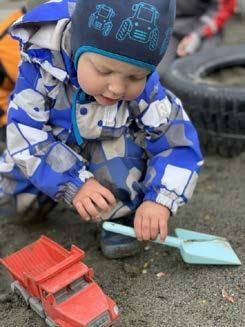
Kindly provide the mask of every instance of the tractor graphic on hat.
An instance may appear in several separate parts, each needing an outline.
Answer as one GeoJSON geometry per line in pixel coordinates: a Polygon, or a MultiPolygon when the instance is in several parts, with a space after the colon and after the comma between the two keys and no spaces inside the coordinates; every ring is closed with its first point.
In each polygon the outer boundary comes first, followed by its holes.
{"type": "Polygon", "coordinates": [[[115,14],[114,10],[110,7],[103,4],[100,4],[96,6],[96,10],[95,12],[91,14],[88,24],[89,28],[94,28],[101,31],[103,36],[108,36],[113,26],[111,19],[111,18],[115,16],[115,14]]]}
{"type": "Polygon", "coordinates": [[[159,37],[159,30],[155,22],[159,19],[159,13],[155,7],[149,4],[143,2],[135,4],[131,7],[134,13],[133,16],[129,17],[122,21],[121,25],[117,33],[116,38],[121,41],[125,40],[127,36],[133,40],[144,43],[149,43],[149,49],[153,51],[157,48],[159,37]]]}

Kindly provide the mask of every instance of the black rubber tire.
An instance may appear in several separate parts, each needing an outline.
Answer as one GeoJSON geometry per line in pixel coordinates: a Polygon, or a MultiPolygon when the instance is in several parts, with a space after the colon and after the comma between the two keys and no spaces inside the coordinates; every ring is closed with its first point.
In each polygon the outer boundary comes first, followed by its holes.
{"type": "Polygon", "coordinates": [[[203,152],[210,154],[219,154],[225,157],[232,157],[238,155],[245,150],[245,86],[231,86],[219,84],[208,84],[202,78],[215,71],[231,67],[245,67],[245,44],[240,45],[224,46],[209,51],[204,51],[186,58],[176,60],[170,67],[163,78],[164,85],[177,95],[181,99],[188,114],[198,130],[203,152]]]}

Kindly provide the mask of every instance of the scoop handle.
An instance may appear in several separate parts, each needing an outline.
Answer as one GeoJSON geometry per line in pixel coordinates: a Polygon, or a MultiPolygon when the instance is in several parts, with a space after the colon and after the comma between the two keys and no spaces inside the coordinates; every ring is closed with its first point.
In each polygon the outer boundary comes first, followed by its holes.
{"type": "MultiPolygon", "coordinates": [[[[120,224],[109,222],[104,222],[103,224],[103,228],[108,231],[136,238],[136,235],[134,229],[131,227],[125,226],[120,224]]],[[[162,245],[166,245],[171,247],[180,248],[181,246],[181,241],[179,238],[170,236],[167,236],[164,242],[161,241],[159,235],[156,240],[152,240],[152,242],[158,243],[162,245]]]]}

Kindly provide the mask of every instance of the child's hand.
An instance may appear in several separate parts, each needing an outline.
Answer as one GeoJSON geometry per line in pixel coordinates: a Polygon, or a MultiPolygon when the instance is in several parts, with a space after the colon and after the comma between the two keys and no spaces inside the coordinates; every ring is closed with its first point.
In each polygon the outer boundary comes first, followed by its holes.
{"type": "Polygon", "coordinates": [[[100,215],[99,211],[105,212],[109,212],[111,210],[111,206],[115,205],[116,201],[114,196],[108,189],[103,186],[93,178],[87,180],[81,188],[76,195],[73,200],[73,204],[76,209],[81,217],[83,219],[87,221],[91,219],[100,220],[100,215]]]}
{"type": "Polygon", "coordinates": [[[180,57],[184,57],[188,55],[190,55],[196,52],[199,48],[201,44],[201,38],[197,33],[193,32],[183,38],[180,42],[177,48],[177,55],[180,57]]]}
{"type": "Polygon", "coordinates": [[[168,208],[160,204],[150,201],[145,201],[140,205],[136,211],[135,215],[134,224],[135,232],[138,240],[142,241],[143,240],[155,240],[160,232],[160,238],[163,242],[166,237],[168,232],[168,221],[170,214],[170,212],[168,208]]]}

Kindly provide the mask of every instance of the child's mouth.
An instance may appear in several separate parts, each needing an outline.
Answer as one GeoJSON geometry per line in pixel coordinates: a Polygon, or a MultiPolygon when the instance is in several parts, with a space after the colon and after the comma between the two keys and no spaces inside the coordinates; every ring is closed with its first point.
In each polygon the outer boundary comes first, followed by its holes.
{"type": "Polygon", "coordinates": [[[105,105],[112,105],[119,101],[119,99],[114,99],[106,97],[102,95],[101,94],[99,100],[100,104],[105,105]]]}

